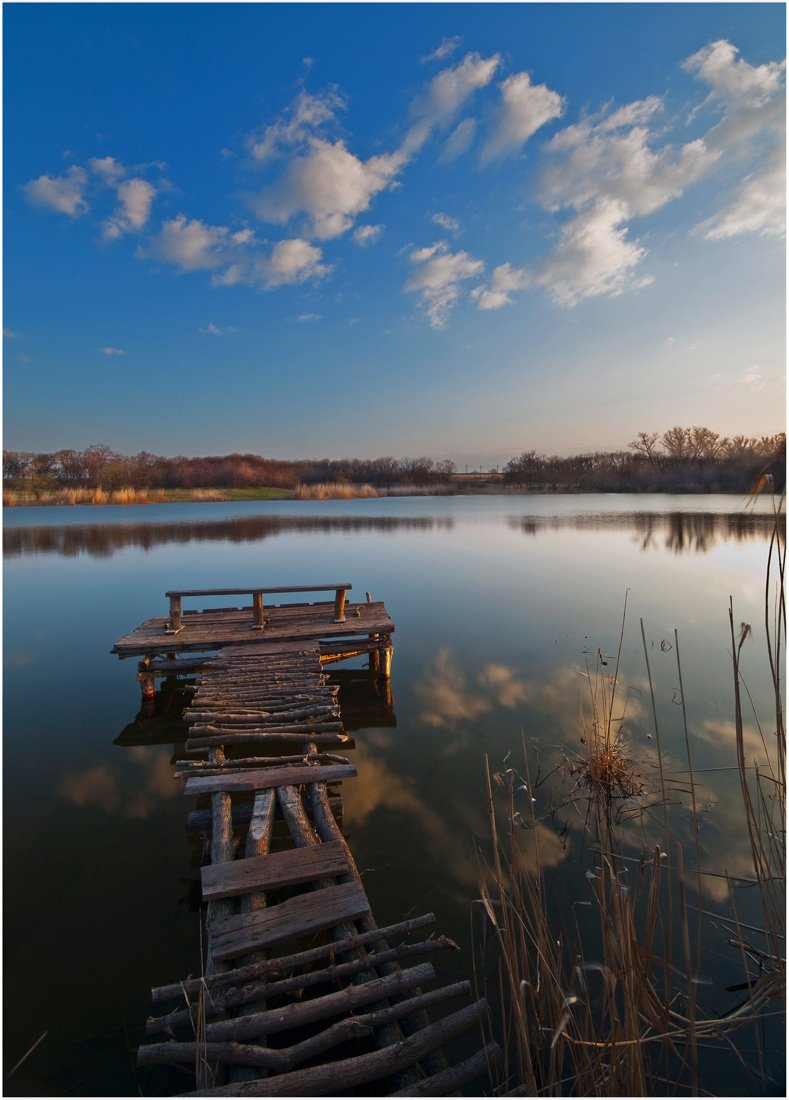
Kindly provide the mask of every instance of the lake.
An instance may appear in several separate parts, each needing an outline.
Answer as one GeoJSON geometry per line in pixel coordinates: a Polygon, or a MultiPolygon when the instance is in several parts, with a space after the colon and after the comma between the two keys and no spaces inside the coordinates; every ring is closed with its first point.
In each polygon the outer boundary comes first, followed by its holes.
{"type": "MultiPolygon", "coordinates": [[[[625,728],[635,755],[653,767],[654,741],[641,622],[644,630],[667,768],[678,777],[686,767],[674,630],[678,632],[688,724],[703,805],[699,835],[705,869],[705,905],[729,913],[725,872],[734,877],[740,920],[758,919],[735,779],[729,598],[736,621],[754,625],[742,659],[755,714],[770,734],[770,681],[761,626],[771,504],[724,496],[508,496],[5,509],[5,1073],[45,1033],[43,1040],[5,1086],[5,1095],[152,1095],[191,1087],[185,1074],[134,1070],[134,1053],[150,1009],[150,987],[199,972],[199,838],[186,833],[187,801],[172,776],[173,742],[150,743],[136,719],[141,704],[134,660],[121,662],[109,652],[115,640],[145,619],[166,612],[165,589],[352,582],[351,599],[383,599],[396,627],[389,709],[364,676],[346,676],[341,689],[356,728],[352,757],[360,776],[344,784],[344,828],[380,925],[430,910],[463,952],[437,958],[444,978],[471,976],[473,944],[483,940],[477,851],[488,838],[485,759],[494,771],[524,760],[547,775],[556,759],[580,753],[579,686],[601,659],[614,665],[625,611],[620,678],[630,690],[625,728]]],[[[588,902],[593,860],[559,775],[533,791],[551,893],[559,910],[588,902]]],[[[736,1008],[743,969],[723,923],[710,920],[705,936],[707,997],[720,1014],[736,1008]]],[[[705,1088],[723,1095],[765,1089],[738,1069],[735,1055],[713,1055],[706,1066],[705,1088]]],[[[763,1030],[774,1077],[767,1090],[783,1096],[783,1027],[766,1022],[763,1030]]],[[[671,810],[673,827],[693,859],[689,806],[679,793],[671,810]]],[[[761,752],[754,715],[747,722],[748,745],[761,752]]],[[[737,1040],[746,1053],[754,1046],[753,1028],[737,1040]]],[[[649,844],[646,827],[631,842],[649,844]]]]}

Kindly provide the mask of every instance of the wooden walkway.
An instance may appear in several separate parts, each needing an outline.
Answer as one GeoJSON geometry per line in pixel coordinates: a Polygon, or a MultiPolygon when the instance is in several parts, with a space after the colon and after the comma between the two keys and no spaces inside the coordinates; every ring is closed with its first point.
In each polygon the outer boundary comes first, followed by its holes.
{"type": "MultiPolygon", "coordinates": [[[[162,1010],[147,1021],[149,1040],[138,1049],[138,1065],[179,1064],[195,1069],[195,1095],[448,1095],[486,1074],[502,1055],[495,1043],[483,1047],[480,1026],[488,1011],[484,1000],[472,1001],[469,981],[430,988],[436,978],[430,956],[457,946],[442,935],[425,937],[432,913],[378,929],[358,870],[333,813],[336,801],[333,785],[357,775],[354,765],[336,750],[348,741],[336,693],[322,670],[322,661],[336,659],[337,649],[322,652],[327,621],[334,621],[335,604],[266,609],[266,626],[253,640],[237,641],[238,612],[225,613],[232,636],[214,658],[178,659],[176,645],[191,646],[192,616],[186,613],[182,631],[155,650],[144,651],[143,680],[170,673],[173,665],[199,670],[198,686],[184,716],[189,727],[186,756],[175,773],[185,778],[185,793],[208,803],[196,812],[210,836],[210,861],[201,871],[207,938],[205,974],[153,990],[153,1000],[162,1010]],[[466,1033],[478,1036],[477,1053],[453,1065],[446,1059],[445,1046],[466,1033]],[[281,638],[271,623],[293,632],[305,625],[313,628],[313,638],[281,638]],[[287,841],[275,842],[274,821],[280,815],[287,825],[287,841]],[[439,1010],[432,1023],[427,1010],[439,1010]]],[[[394,628],[382,604],[360,604],[377,628],[365,637],[374,670],[389,672],[380,650],[394,628]]],[[[117,644],[114,650],[124,656],[141,643],[137,630],[117,644]]]]}

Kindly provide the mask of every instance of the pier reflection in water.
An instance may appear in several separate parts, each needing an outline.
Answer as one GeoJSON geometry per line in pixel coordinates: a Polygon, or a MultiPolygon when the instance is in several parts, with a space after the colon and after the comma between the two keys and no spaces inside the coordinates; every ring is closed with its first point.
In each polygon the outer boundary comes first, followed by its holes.
{"type": "MultiPolygon", "coordinates": [[[[695,500],[589,499],[504,498],[350,502],[304,511],[258,508],[231,517],[222,506],[188,509],[115,510],[108,525],[100,508],[71,511],[62,523],[55,509],[10,515],[5,530],[5,749],[6,877],[7,994],[6,1053],[12,1066],[44,1031],[48,1033],[5,1091],[125,1096],[138,1092],[130,1049],[149,1010],[148,986],[199,968],[199,933],[186,866],[199,858],[199,833],[184,832],[186,806],[171,770],[181,731],[177,693],[151,718],[134,719],[140,705],[133,664],[109,657],[111,643],[176,584],[298,583],[306,575],[348,577],[357,592],[385,598],[397,625],[391,683],[396,707],[365,695],[364,671],[338,675],[346,714],[359,675],[353,758],[360,776],[343,791],[343,826],[379,922],[401,919],[407,910],[437,912],[437,925],[464,948],[446,961],[458,978],[469,975],[471,906],[479,895],[476,845],[487,833],[483,759],[496,769],[527,747],[545,764],[559,752],[578,752],[578,686],[598,651],[615,655],[625,593],[629,591],[621,676],[631,690],[627,734],[648,768],[654,750],[639,620],[644,620],[665,752],[678,773],[685,759],[675,660],[673,628],[679,628],[689,726],[703,799],[700,837],[705,867],[745,877],[747,855],[736,800],[728,627],[729,595],[737,618],[755,627],[743,653],[756,713],[769,714],[770,685],[758,631],[771,517],[745,512],[740,498],[695,500]]],[[[582,830],[570,810],[552,820],[550,810],[562,797],[561,787],[545,782],[537,795],[540,843],[550,868],[548,888],[561,910],[589,900],[582,830]]],[[[710,933],[709,980],[722,1012],[736,1005],[725,935],[710,933]]],[[[712,1092],[739,1092],[734,1054],[706,1082],[712,1092]]],[[[726,881],[711,874],[704,880],[709,904],[726,907],[726,881]]],[[[677,791],[677,834],[686,837],[691,818],[677,791]]],[[[761,752],[758,726],[752,717],[745,726],[749,753],[761,752]]],[[[743,921],[750,919],[753,892],[743,887],[737,895],[743,921]]],[[[632,844],[640,844],[641,822],[635,819],[632,844]]]]}

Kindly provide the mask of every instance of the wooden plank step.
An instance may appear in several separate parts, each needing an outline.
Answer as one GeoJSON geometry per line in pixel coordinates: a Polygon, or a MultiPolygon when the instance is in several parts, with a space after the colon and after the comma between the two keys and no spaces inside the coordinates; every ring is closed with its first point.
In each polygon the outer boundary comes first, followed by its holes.
{"type": "Polygon", "coordinates": [[[325,888],[296,896],[263,910],[216,920],[212,926],[210,934],[212,955],[218,961],[249,954],[260,949],[314,932],[324,930],[347,921],[357,919],[369,913],[369,902],[361,886],[353,882],[325,888]]]}
{"type": "Polygon", "coordinates": [[[358,772],[353,764],[343,765],[291,765],[284,767],[272,767],[246,770],[210,776],[192,776],[187,779],[185,786],[185,794],[200,794],[221,791],[261,790],[274,787],[316,782],[324,782],[356,776],[358,772]]]}
{"type": "Polygon", "coordinates": [[[302,884],[324,878],[329,878],[341,875],[348,872],[348,862],[343,844],[338,840],[317,845],[203,867],[201,871],[203,900],[210,900],[246,894],[258,890],[265,890],[302,884]]]}

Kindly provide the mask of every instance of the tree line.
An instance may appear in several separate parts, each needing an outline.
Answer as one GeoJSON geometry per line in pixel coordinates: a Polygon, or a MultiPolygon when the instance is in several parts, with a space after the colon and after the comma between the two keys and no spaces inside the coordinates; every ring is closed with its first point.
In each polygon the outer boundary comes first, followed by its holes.
{"type": "MultiPolygon", "coordinates": [[[[80,450],[66,449],[53,452],[3,451],[3,479],[8,488],[36,491],[67,488],[115,490],[128,487],[136,489],[249,488],[264,486],[287,489],[326,482],[369,484],[382,489],[395,486],[439,487],[460,476],[453,461],[424,458],[407,458],[276,460],[249,453],[196,457],[163,457],[144,451],[128,457],[100,443],[80,450]]],[[[566,456],[547,456],[531,450],[511,459],[496,480],[507,486],[534,491],[681,492],[746,492],[763,472],[771,475],[775,491],[783,491],[785,483],[785,434],[757,437],[724,437],[706,427],[674,427],[662,433],[640,432],[625,451],[606,451],[566,456]]]]}
{"type": "Polygon", "coordinates": [[[560,490],[642,492],[747,492],[762,475],[768,475],[776,492],[783,492],[785,485],[785,433],[758,437],[725,437],[705,427],[672,427],[663,433],[641,431],[628,445],[628,451],[597,452],[566,457],[540,455],[533,451],[525,452],[507,462],[502,475],[506,484],[536,491],[560,490]]]}
{"type": "Polygon", "coordinates": [[[346,482],[352,484],[370,484],[381,487],[400,485],[426,486],[446,484],[455,472],[455,464],[449,460],[437,461],[427,458],[326,459],[289,461],[265,458],[251,453],[196,457],[163,457],[144,451],[132,456],[123,455],[102,444],[95,444],[82,450],[66,449],[53,452],[3,451],[3,479],[8,488],[40,490],[66,488],[102,489],[110,491],[128,487],[140,489],[213,488],[250,488],[262,486],[291,489],[300,484],[317,484],[323,482],[346,482]]]}

